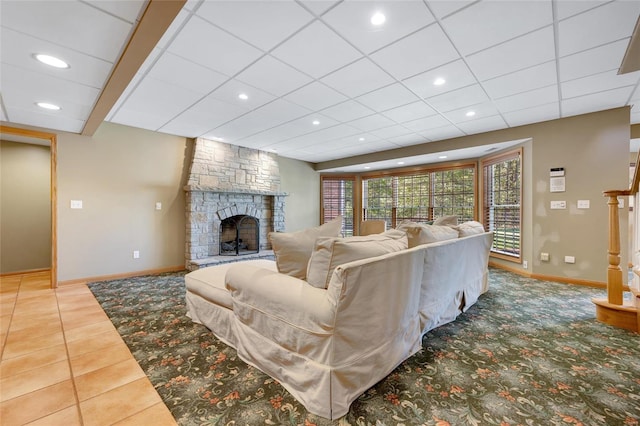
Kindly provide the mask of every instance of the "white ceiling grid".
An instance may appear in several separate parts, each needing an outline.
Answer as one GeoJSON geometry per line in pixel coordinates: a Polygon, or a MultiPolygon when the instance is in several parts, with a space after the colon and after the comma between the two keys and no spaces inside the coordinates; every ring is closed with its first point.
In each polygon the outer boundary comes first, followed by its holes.
{"type": "MultiPolygon", "coordinates": [[[[251,1],[189,0],[107,117],[108,121],[189,137],[208,137],[247,147],[277,151],[279,155],[318,162],[629,105],[633,105],[631,123],[640,123],[639,72],[616,75],[640,12],[640,1],[544,0],[420,1],[307,0],[251,1]],[[376,11],[386,14],[386,23],[374,28],[369,20],[376,11]],[[433,85],[435,78],[447,79],[442,86],[433,85]],[[243,92],[249,99],[237,98],[243,92]]],[[[81,130],[144,5],[144,1],[58,1],[26,2],[2,0],[1,60],[2,119],[74,132],[81,130]],[[66,70],[48,70],[30,57],[43,49],[66,59],[72,66],[66,70]],[[63,104],[60,112],[41,112],[33,102],[48,99],[63,104]]]]}

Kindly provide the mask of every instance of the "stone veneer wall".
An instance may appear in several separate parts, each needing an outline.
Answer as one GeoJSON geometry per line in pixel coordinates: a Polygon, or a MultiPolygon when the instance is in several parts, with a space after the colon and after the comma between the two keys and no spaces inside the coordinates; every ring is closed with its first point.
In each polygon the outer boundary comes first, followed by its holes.
{"type": "Polygon", "coordinates": [[[223,219],[238,214],[245,214],[257,217],[260,221],[260,250],[270,249],[267,238],[269,231],[284,231],[284,205],[286,194],[280,192],[280,174],[276,155],[266,152],[198,138],[195,145],[186,192],[186,249],[185,253],[186,267],[190,270],[197,269],[202,260],[219,254],[219,226],[223,219]]]}

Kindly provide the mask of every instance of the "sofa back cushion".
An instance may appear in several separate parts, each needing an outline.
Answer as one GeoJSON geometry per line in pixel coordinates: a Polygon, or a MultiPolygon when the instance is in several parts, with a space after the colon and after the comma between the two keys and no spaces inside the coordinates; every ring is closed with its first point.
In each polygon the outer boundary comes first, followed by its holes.
{"type": "Polygon", "coordinates": [[[480,222],[474,221],[470,221],[451,227],[458,231],[460,238],[472,235],[480,234],[485,232],[484,226],[480,222]]]}
{"type": "Polygon", "coordinates": [[[278,272],[302,279],[306,278],[307,267],[317,237],[336,237],[340,235],[342,227],[342,216],[339,216],[334,219],[319,226],[289,233],[271,232],[268,235],[275,256],[278,272]]]}
{"type": "Polygon", "coordinates": [[[408,248],[407,236],[403,231],[389,230],[384,233],[344,238],[331,238],[321,237],[316,240],[315,247],[308,264],[306,281],[314,287],[327,288],[334,270],[338,266],[356,260],[364,259],[402,250],[408,248]]]}
{"type": "Polygon", "coordinates": [[[429,225],[406,221],[404,221],[398,225],[396,229],[406,232],[408,239],[408,246],[410,249],[419,245],[459,238],[458,230],[451,226],[429,225]]]}

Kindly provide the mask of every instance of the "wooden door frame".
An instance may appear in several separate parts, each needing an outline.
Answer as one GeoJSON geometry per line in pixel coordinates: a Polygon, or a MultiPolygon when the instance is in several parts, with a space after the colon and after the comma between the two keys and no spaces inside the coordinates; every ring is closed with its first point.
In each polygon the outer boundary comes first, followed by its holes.
{"type": "Polygon", "coordinates": [[[39,131],[18,128],[0,125],[0,134],[8,134],[31,138],[48,140],[50,144],[50,189],[51,211],[51,262],[50,271],[51,287],[56,288],[58,283],[57,278],[57,139],[56,134],[39,131]]]}

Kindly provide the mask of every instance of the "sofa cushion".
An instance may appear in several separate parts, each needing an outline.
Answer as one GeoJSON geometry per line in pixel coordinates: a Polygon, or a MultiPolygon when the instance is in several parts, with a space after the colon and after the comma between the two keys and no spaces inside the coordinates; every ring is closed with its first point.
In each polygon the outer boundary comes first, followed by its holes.
{"type": "Polygon", "coordinates": [[[333,274],[334,269],[338,266],[353,261],[373,257],[402,250],[408,247],[407,237],[404,232],[396,230],[389,230],[384,233],[344,238],[331,238],[321,237],[316,240],[315,247],[308,264],[306,281],[314,287],[327,288],[333,274]]]}
{"type": "Polygon", "coordinates": [[[433,225],[444,226],[453,226],[458,225],[458,219],[456,215],[446,215],[448,216],[443,216],[438,218],[433,221],[433,225]]]}
{"type": "Polygon", "coordinates": [[[419,245],[459,238],[458,237],[458,231],[450,226],[428,225],[408,221],[404,221],[398,225],[396,229],[406,232],[408,240],[408,246],[410,249],[419,245]]]}
{"type": "Polygon", "coordinates": [[[307,267],[317,237],[336,237],[340,235],[342,227],[342,217],[339,216],[334,219],[319,226],[291,233],[269,232],[268,237],[275,255],[278,272],[302,279],[306,278],[307,267]]]}
{"type": "Polygon", "coordinates": [[[480,222],[474,221],[468,221],[461,224],[451,227],[458,231],[460,238],[472,235],[481,234],[485,232],[484,226],[480,222]]]}

